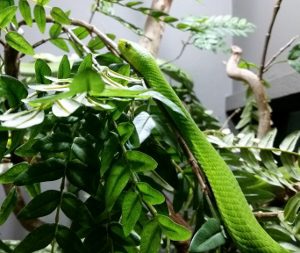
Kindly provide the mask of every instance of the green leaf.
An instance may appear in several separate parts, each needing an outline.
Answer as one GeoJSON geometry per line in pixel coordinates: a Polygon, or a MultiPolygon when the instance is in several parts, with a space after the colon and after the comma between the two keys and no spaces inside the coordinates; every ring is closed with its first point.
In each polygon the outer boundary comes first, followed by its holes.
{"type": "Polygon", "coordinates": [[[37,4],[36,6],[35,4],[34,11],[34,17],[37,25],[39,29],[42,33],[44,33],[46,26],[46,15],[44,7],[41,5],[37,4]]]}
{"type": "Polygon", "coordinates": [[[277,129],[272,129],[274,130],[269,131],[260,141],[258,145],[259,147],[264,148],[273,148],[274,144],[274,141],[277,133],[277,129]]]}
{"type": "Polygon", "coordinates": [[[128,140],[134,131],[134,125],[133,127],[132,123],[128,122],[123,122],[119,124],[118,124],[117,128],[121,141],[122,144],[125,144],[128,140]]]}
{"type": "MultiPolygon", "coordinates": [[[[4,132],[0,132],[0,159],[1,161],[3,157],[6,152],[7,148],[7,144],[9,135],[8,136],[8,131],[2,131],[4,132]]],[[[0,176],[0,182],[1,180],[1,174],[0,176]]]]}
{"type": "Polygon", "coordinates": [[[13,108],[17,107],[22,103],[21,100],[27,97],[28,93],[26,88],[24,84],[22,82],[15,78],[7,75],[0,75],[0,97],[5,98],[9,101],[8,102],[9,106],[13,108]]]}
{"type": "Polygon", "coordinates": [[[45,61],[41,59],[37,59],[35,63],[35,74],[37,83],[46,84],[50,84],[51,82],[50,80],[45,77],[47,76],[51,76],[52,74],[52,72],[49,66],[45,61]]]}
{"type": "Polygon", "coordinates": [[[92,56],[93,58],[92,54],[88,54],[84,59],[79,66],[78,71],[78,73],[80,73],[86,70],[91,70],[93,65],[93,61],[92,56]]]}
{"type": "Polygon", "coordinates": [[[87,92],[100,93],[104,90],[105,84],[100,75],[100,74],[90,69],[83,71],[75,76],[71,84],[70,85],[70,91],[71,91],[75,93],[80,93],[87,92]]]}
{"type": "Polygon", "coordinates": [[[147,202],[152,205],[162,204],[165,200],[165,198],[163,194],[149,185],[148,183],[143,182],[139,182],[138,181],[137,186],[142,195],[143,200],[147,202]]]}
{"type": "Polygon", "coordinates": [[[58,226],[55,238],[59,246],[62,248],[63,252],[68,253],[83,253],[87,252],[82,242],[78,236],[73,231],[66,227],[61,225],[58,225],[58,226]]]}
{"type": "Polygon", "coordinates": [[[91,225],[92,221],[92,217],[88,209],[84,203],[74,195],[66,192],[67,193],[63,193],[62,203],[61,204],[61,208],[65,215],[73,221],[77,222],[83,226],[85,227],[89,227],[91,225]]]}
{"type": "Polygon", "coordinates": [[[39,227],[26,236],[25,239],[20,242],[17,246],[13,252],[14,253],[27,253],[36,251],[44,248],[50,244],[54,238],[55,234],[56,225],[54,224],[44,224],[39,227]]]}
{"type": "Polygon", "coordinates": [[[57,117],[67,117],[69,116],[77,110],[81,105],[80,103],[73,99],[62,99],[58,100],[53,104],[52,109],[53,114],[57,117]]]}
{"type": "Polygon", "coordinates": [[[45,216],[51,213],[56,209],[59,204],[60,200],[60,192],[55,190],[48,190],[38,195],[34,198],[22,209],[18,215],[19,220],[20,219],[31,219],[40,217],[45,216]]]}
{"type": "Polygon", "coordinates": [[[158,253],[160,249],[161,234],[161,230],[158,221],[157,223],[157,219],[153,219],[145,225],[142,231],[141,236],[141,242],[140,249],[141,253],[158,253]]]}
{"type": "Polygon", "coordinates": [[[167,216],[159,214],[158,216],[157,214],[157,219],[162,230],[163,234],[164,234],[170,239],[174,241],[183,241],[188,240],[190,239],[192,234],[190,230],[183,226],[176,223],[167,216]]]}
{"type": "Polygon", "coordinates": [[[62,31],[62,26],[59,24],[54,23],[51,27],[49,31],[49,34],[52,39],[54,39],[58,38],[59,34],[60,35],[62,31]]]}
{"type": "Polygon", "coordinates": [[[288,62],[291,67],[296,71],[300,73],[300,44],[298,44],[294,46],[290,51],[288,55],[288,62]]]}
{"type": "Polygon", "coordinates": [[[118,143],[118,139],[115,134],[111,134],[108,139],[104,144],[104,146],[101,155],[101,166],[100,170],[102,177],[105,173],[109,168],[113,159],[119,148],[117,144],[118,143]]]}
{"type": "Polygon", "coordinates": [[[45,5],[49,3],[51,1],[49,0],[37,0],[37,3],[41,5],[45,5]]]}
{"type": "Polygon", "coordinates": [[[82,27],[77,27],[72,30],[75,35],[81,40],[85,38],[90,34],[88,30],[86,28],[82,27]]]}
{"type": "Polygon", "coordinates": [[[60,178],[64,175],[64,172],[65,166],[63,161],[56,158],[51,158],[47,160],[39,163],[36,163],[32,165],[25,171],[15,178],[14,184],[18,185],[24,185],[41,182],[50,181],[56,180],[60,178]]]}
{"type": "Polygon", "coordinates": [[[31,110],[29,111],[23,111],[15,113],[6,114],[0,115],[0,121],[4,121],[1,125],[8,128],[12,128],[23,129],[28,128],[32,126],[37,125],[43,122],[44,118],[44,111],[41,111],[31,110]]]}
{"type": "Polygon", "coordinates": [[[93,37],[88,43],[87,47],[91,50],[94,51],[102,49],[105,45],[103,41],[97,36],[98,37],[93,37]]]}
{"type": "Polygon", "coordinates": [[[150,136],[152,131],[156,126],[156,124],[151,115],[146,112],[141,112],[134,118],[133,123],[136,129],[139,139],[140,144],[141,144],[150,136]]]}
{"type": "Polygon", "coordinates": [[[300,194],[299,192],[294,195],[294,196],[289,199],[284,209],[284,214],[285,220],[291,223],[293,223],[296,217],[298,212],[299,212],[300,204],[300,194]]]}
{"type": "Polygon", "coordinates": [[[300,131],[296,131],[290,134],[283,140],[279,146],[280,149],[283,150],[290,151],[290,152],[294,151],[295,148],[298,141],[300,137],[300,131]]]}
{"type": "Polygon", "coordinates": [[[135,172],[142,172],[155,170],[158,164],[157,163],[153,158],[146,154],[139,151],[127,151],[126,154],[126,158],[128,161],[130,165],[130,169],[131,169],[135,172]]]}
{"type": "Polygon", "coordinates": [[[2,29],[4,28],[11,22],[15,15],[18,8],[19,7],[14,6],[10,6],[4,9],[0,10],[0,30],[2,27],[2,29]]]}
{"type": "Polygon", "coordinates": [[[67,55],[64,55],[62,58],[62,59],[59,65],[58,71],[58,75],[57,75],[59,79],[63,79],[71,77],[70,76],[71,70],[70,63],[68,59],[67,55]]]}
{"type": "Polygon", "coordinates": [[[69,25],[71,22],[69,18],[65,12],[59,8],[57,7],[53,7],[50,13],[54,20],[58,23],[62,24],[69,25]]]}
{"type": "Polygon", "coordinates": [[[206,252],[210,250],[212,250],[222,245],[226,242],[224,237],[222,234],[221,230],[220,223],[217,219],[211,218],[205,222],[195,234],[192,240],[190,245],[189,252],[206,252]]]}
{"type": "Polygon", "coordinates": [[[128,182],[130,177],[129,169],[126,167],[125,162],[121,160],[116,163],[111,169],[106,182],[105,185],[105,198],[106,208],[109,212],[112,209],[116,201],[128,182]]]}
{"type": "Polygon", "coordinates": [[[76,158],[77,158],[84,164],[85,164],[98,167],[99,162],[98,159],[98,155],[93,146],[93,144],[83,137],[75,137],[73,143],[71,147],[72,152],[76,158]]]}
{"type": "Polygon", "coordinates": [[[21,14],[25,21],[28,26],[32,26],[32,22],[31,9],[29,4],[27,0],[19,0],[19,9],[21,14]]]}
{"type": "Polygon", "coordinates": [[[15,165],[0,175],[0,184],[6,184],[13,183],[16,177],[26,170],[27,170],[29,165],[28,164],[27,162],[23,162],[15,165]]]}
{"type": "Polygon", "coordinates": [[[6,42],[13,48],[22,53],[30,55],[34,55],[35,53],[33,48],[30,44],[30,43],[26,41],[24,37],[18,33],[14,31],[9,31],[5,36],[6,42]]]}
{"type": "Polygon", "coordinates": [[[63,38],[53,38],[55,39],[51,39],[50,42],[60,49],[61,49],[66,52],[69,52],[69,49],[67,44],[63,38]]]}
{"type": "Polygon", "coordinates": [[[15,187],[12,187],[7,196],[4,200],[1,206],[0,211],[0,225],[3,225],[9,216],[11,214],[17,203],[17,192],[15,187]]]}
{"type": "Polygon", "coordinates": [[[139,219],[140,215],[141,215],[142,207],[139,196],[136,192],[128,191],[124,197],[122,204],[122,219],[123,229],[125,236],[128,236],[132,230],[133,230],[136,223],[139,219]]]}

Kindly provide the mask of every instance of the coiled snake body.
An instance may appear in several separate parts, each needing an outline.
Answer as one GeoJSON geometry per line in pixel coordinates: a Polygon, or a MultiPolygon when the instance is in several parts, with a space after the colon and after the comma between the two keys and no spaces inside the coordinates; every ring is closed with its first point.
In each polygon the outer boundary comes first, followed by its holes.
{"type": "Polygon", "coordinates": [[[267,234],[257,221],[252,212],[231,170],[213,147],[207,140],[205,136],[196,124],[172,88],[168,83],[157,65],[155,60],[149,52],[137,44],[126,40],[120,40],[118,46],[122,55],[144,78],[148,86],[154,90],[159,92],[177,105],[182,111],[184,115],[180,115],[167,108],[166,109],[169,115],[176,125],[180,133],[187,143],[197,161],[201,166],[207,178],[214,195],[220,213],[225,226],[230,235],[240,250],[246,253],[286,253],[290,252],[283,248],[267,234]]]}

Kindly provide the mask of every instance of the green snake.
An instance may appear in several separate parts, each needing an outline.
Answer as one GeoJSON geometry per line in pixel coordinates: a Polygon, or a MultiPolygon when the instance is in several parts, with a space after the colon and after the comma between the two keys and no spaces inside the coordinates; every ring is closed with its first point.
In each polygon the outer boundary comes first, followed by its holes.
{"type": "Polygon", "coordinates": [[[166,109],[196,159],[201,166],[206,176],[215,198],[218,209],[224,224],[228,232],[237,246],[242,252],[265,253],[288,253],[289,251],[283,248],[275,241],[271,237],[259,224],[253,214],[244,196],[238,183],[231,170],[211,144],[209,143],[204,134],[198,127],[188,112],[175,92],[166,80],[163,74],[160,70],[154,58],[148,51],[137,44],[126,40],[119,40],[118,47],[121,54],[145,80],[146,84],[152,89],[159,92],[173,102],[183,111],[183,115],[174,112],[166,107],[166,109]]]}

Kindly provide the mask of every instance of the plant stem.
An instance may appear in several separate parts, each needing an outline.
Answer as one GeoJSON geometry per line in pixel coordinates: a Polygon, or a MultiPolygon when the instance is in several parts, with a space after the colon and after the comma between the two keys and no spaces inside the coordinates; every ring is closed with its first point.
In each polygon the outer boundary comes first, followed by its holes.
{"type": "Polygon", "coordinates": [[[262,80],[264,71],[266,58],[269,44],[271,37],[276,18],[281,6],[281,4],[283,0],[277,0],[273,10],[273,14],[271,20],[265,39],[262,56],[259,72],[258,76],[260,80],[262,80]]]}

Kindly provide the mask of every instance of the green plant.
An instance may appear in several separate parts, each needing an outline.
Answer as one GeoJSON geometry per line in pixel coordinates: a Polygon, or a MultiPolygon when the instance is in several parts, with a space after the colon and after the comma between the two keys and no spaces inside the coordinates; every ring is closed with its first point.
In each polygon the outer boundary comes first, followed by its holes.
{"type": "MultiPolygon", "coordinates": [[[[173,127],[157,105],[158,100],[174,111],[179,109],[164,96],[145,87],[143,81],[117,53],[113,33],[105,35],[90,23],[71,18],[70,14],[57,7],[45,8],[50,1],[39,0],[32,4],[25,0],[15,2],[11,0],[0,0],[0,13],[1,45],[5,49],[1,55],[0,96],[0,159],[11,164],[8,170],[0,175],[0,183],[5,185],[8,194],[1,207],[0,214],[0,224],[4,223],[13,210],[24,227],[32,232],[12,252],[31,252],[44,248],[50,243],[50,251],[77,252],[156,252],[160,249],[169,252],[175,249],[184,253],[189,246],[192,252],[196,246],[198,253],[212,250],[216,252],[235,252],[235,247],[217,217],[212,218],[215,208],[212,197],[208,192],[202,190],[189,157],[179,145],[173,127]],[[24,61],[24,55],[34,55],[34,49],[48,41],[67,53],[72,48],[78,55],[78,60],[73,61],[66,55],[58,60],[47,57],[28,62],[24,61]],[[26,35],[18,32],[23,26],[37,24],[40,32],[50,35],[32,45],[27,42],[26,35]],[[41,183],[60,179],[60,188],[42,191],[41,183]],[[24,187],[32,199],[28,204],[20,207],[20,187],[24,187]],[[38,218],[55,212],[55,218],[51,224],[44,224],[38,218]],[[62,212],[71,220],[70,227],[61,225],[62,212]],[[190,245],[191,230],[197,232],[190,245]],[[23,18],[15,18],[17,12],[23,18]],[[50,23],[49,31],[45,24],[50,23]]],[[[174,87],[202,129],[217,136],[212,142],[217,144],[226,139],[227,146],[216,145],[225,159],[231,166],[244,186],[244,190],[255,211],[281,210],[288,194],[293,191],[298,169],[287,170],[291,164],[283,163],[282,176],[272,173],[273,166],[279,167],[271,153],[281,153],[298,158],[291,148],[281,147],[275,150],[271,141],[265,148],[257,147],[252,134],[250,144],[240,148],[242,140],[232,134],[225,134],[219,130],[219,123],[208,114],[193,93],[193,83],[187,75],[173,65],[165,62],[160,67],[175,83],[174,87]],[[279,197],[280,205],[275,204],[278,189],[283,193],[279,197]],[[262,173],[255,174],[261,167],[265,168],[262,173]],[[263,160],[264,164],[257,162],[257,157],[263,160]],[[252,182],[255,187],[249,188],[252,182]]],[[[122,1],[95,1],[93,13],[99,11],[114,18],[135,32],[142,33],[142,29],[127,22],[124,17],[115,16],[112,9],[115,4],[146,14],[163,21],[177,29],[192,33],[189,41],[201,49],[222,50],[224,34],[244,35],[254,27],[245,20],[227,17],[201,17],[180,20],[163,12],[144,7],[142,2],[122,1]]],[[[297,248],[297,231],[291,237],[288,222],[276,220],[265,224],[276,238],[283,234],[282,241],[297,248]]],[[[0,249],[10,253],[14,247],[0,241],[0,249]]]]}

